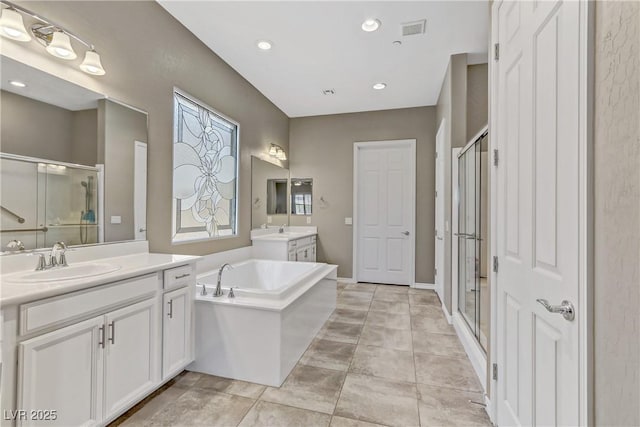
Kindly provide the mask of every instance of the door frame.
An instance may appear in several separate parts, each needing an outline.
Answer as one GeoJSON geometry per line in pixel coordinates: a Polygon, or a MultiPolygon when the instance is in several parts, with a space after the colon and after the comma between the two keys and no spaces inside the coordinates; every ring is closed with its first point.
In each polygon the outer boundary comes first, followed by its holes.
{"type": "MultiPolygon", "coordinates": [[[[577,313],[579,349],[579,405],[579,425],[592,425],[594,421],[593,396],[594,386],[593,339],[593,215],[593,127],[592,129],[594,86],[594,71],[595,3],[584,0],[580,0],[580,24],[579,47],[580,52],[579,79],[580,94],[579,107],[579,250],[579,309],[577,313]]],[[[494,130],[499,129],[495,112],[498,112],[498,78],[499,60],[491,59],[489,63],[489,77],[490,81],[489,104],[490,153],[504,152],[498,133],[494,130]]],[[[499,275],[491,269],[491,313],[490,366],[497,365],[499,352],[497,335],[499,331],[498,318],[498,290],[500,286],[499,275]]],[[[497,200],[500,176],[496,167],[492,166],[490,170],[490,204],[491,238],[489,244],[489,252],[492,258],[497,256],[498,228],[498,213],[497,200]]],[[[487,398],[487,411],[493,423],[499,426],[498,411],[499,394],[502,387],[498,384],[505,379],[498,366],[498,380],[492,378],[490,384],[491,396],[487,398]]],[[[498,0],[493,3],[491,11],[491,48],[494,49],[499,40],[498,34],[499,24],[499,9],[504,0],[498,0]]]]}
{"type": "Polygon", "coordinates": [[[416,235],[415,237],[416,226],[416,139],[403,139],[401,140],[389,140],[354,142],[353,160],[354,164],[353,171],[353,213],[352,222],[353,230],[352,277],[357,284],[358,280],[358,247],[359,227],[358,184],[358,169],[359,150],[367,148],[395,148],[404,144],[408,150],[410,157],[410,168],[409,172],[411,176],[410,203],[410,212],[411,216],[410,227],[410,280],[409,287],[416,287],[415,273],[416,235]]]}
{"type": "Polygon", "coordinates": [[[445,177],[446,177],[445,170],[445,139],[446,127],[447,123],[446,118],[442,118],[436,133],[436,164],[435,169],[436,173],[435,188],[435,216],[434,221],[436,221],[434,228],[435,233],[434,246],[435,253],[434,262],[434,266],[438,273],[434,275],[435,289],[441,301],[444,301],[444,275],[446,267],[446,242],[444,241],[446,232],[446,204],[444,198],[446,192],[445,177]],[[438,230],[437,220],[439,207],[442,220],[442,230],[438,230]],[[442,234],[442,249],[440,254],[438,250],[438,231],[442,234]],[[438,195],[437,193],[439,189],[438,182],[441,182],[442,194],[438,195]],[[441,145],[439,142],[439,135],[442,135],[441,145]],[[438,200],[441,200],[441,205],[438,207],[438,200]],[[439,161],[441,166],[438,168],[439,161]],[[437,261],[441,258],[441,262],[437,261]]]}
{"type": "Polygon", "coordinates": [[[148,209],[148,179],[145,179],[145,196],[144,200],[145,206],[145,223],[140,225],[139,220],[136,210],[136,202],[138,199],[139,195],[137,194],[138,190],[135,184],[136,178],[136,160],[138,153],[138,148],[144,148],[145,152],[145,177],[148,177],[148,143],[137,140],[134,140],[134,207],[133,205],[134,213],[134,240],[148,240],[147,225],[147,221],[148,217],[147,213],[148,209]],[[137,236],[143,226],[144,226],[144,239],[136,239],[137,236]]]}

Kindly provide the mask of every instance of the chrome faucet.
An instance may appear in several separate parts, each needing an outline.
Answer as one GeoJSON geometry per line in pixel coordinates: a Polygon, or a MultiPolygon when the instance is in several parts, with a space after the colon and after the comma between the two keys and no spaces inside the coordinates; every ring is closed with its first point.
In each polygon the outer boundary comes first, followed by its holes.
{"type": "Polygon", "coordinates": [[[279,233],[282,233],[280,234],[284,233],[284,230],[287,225],[288,224],[283,224],[283,225],[279,227],[279,233]]]}
{"type": "Polygon", "coordinates": [[[9,241],[7,245],[6,246],[8,249],[13,250],[21,251],[25,250],[25,247],[22,241],[15,239],[10,241],[9,241]]]}
{"type": "Polygon", "coordinates": [[[213,295],[215,297],[219,297],[223,295],[224,294],[221,288],[221,284],[222,276],[223,272],[226,267],[233,269],[233,266],[227,263],[224,263],[220,268],[218,272],[218,275],[216,289],[213,295]]]}
{"type": "Polygon", "coordinates": [[[66,255],[67,247],[65,243],[61,241],[54,244],[49,255],[49,261],[46,261],[45,254],[41,253],[37,254],[39,255],[38,264],[35,270],[40,271],[45,270],[59,266],[64,267],[68,266],[66,259],[66,255]],[[57,251],[61,251],[58,259],[57,255],[57,251]]]}
{"type": "Polygon", "coordinates": [[[64,267],[68,266],[66,259],[66,255],[67,247],[63,241],[59,241],[54,244],[51,251],[51,266],[60,266],[64,267]],[[55,258],[58,251],[60,252],[59,258],[55,258]]]}

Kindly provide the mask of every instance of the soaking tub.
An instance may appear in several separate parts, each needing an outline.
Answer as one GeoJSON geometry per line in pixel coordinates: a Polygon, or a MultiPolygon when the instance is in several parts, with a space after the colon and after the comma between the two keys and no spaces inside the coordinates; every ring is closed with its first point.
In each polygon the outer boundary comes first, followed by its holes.
{"type": "Polygon", "coordinates": [[[213,297],[218,275],[217,270],[198,275],[195,310],[195,361],[187,368],[193,371],[273,386],[280,386],[335,308],[337,266],[320,263],[309,263],[266,260],[249,260],[233,265],[233,269],[225,269],[221,283],[225,294],[221,297],[213,297]],[[234,289],[235,298],[228,298],[230,286],[234,289]],[[206,295],[202,296],[203,285],[206,289],[206,295]]]}

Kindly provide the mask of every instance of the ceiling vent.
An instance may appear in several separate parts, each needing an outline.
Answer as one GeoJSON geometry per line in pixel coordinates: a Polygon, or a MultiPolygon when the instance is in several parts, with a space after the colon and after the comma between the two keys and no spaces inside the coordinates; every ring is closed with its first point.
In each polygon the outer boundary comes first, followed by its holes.
{"type": "Polygon", "coordinates": [[[415,35],[424,34],[426,25],[426,19],[422,19],[424,20],[415,21],[401,24],[402,32],[402,36],[410,36],[415,35]]]}
{"type": "Polygon", "coordinates": [[[326,90],[322,90],[323,95],[333,95],[335,94],[335,90],[333,89],[324,89],[326,90]]]}

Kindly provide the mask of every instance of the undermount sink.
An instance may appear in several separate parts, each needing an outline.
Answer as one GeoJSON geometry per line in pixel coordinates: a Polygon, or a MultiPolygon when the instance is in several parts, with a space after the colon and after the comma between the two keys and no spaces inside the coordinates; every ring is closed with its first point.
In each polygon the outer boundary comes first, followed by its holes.
{"type": "Polygon", "coordinates": [[[35,271],[19,274],[13,277],[7,279],[8,282],[33,284],[47,282],[69,280],[92,277],[117,271],[121,268],[119,265],[107,263],[88,263],[84,264],[75,265],[64,267],[56,267],[51,269],[40,271],[35,271]]]}

